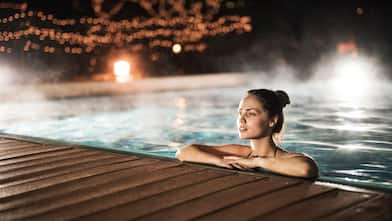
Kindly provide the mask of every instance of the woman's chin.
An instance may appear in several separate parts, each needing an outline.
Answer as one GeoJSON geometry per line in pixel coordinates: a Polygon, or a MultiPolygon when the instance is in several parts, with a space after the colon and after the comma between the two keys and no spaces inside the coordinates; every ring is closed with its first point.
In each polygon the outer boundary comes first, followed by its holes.
{"type": "Polygon", "coordinates": [[[243,134],[244,133],[239,133],[239,138],[242,139],[249,139],[249,135],[243,134]]]}
{"type": "Polygon", "coordinates": [[[243,133],[239,133],[239,138],[242,139],[248,139],[246,140],[253,139],[259,139],[263,137],[262,135],[258,134],[243,133]]]}

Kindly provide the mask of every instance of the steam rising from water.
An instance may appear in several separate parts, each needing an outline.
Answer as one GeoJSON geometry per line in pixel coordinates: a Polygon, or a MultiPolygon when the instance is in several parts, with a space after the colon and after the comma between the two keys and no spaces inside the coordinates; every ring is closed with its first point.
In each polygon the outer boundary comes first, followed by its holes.
{"type": "Polygon", "coordinates": [[[366,101],[370,99],[374,96],[390,95],[392,91],[392,86],[388,77],[386,68],[374,57],[359,56],[355,57],[348,55],[329,54],[322,57],[322,59],[312,66],[310,76],[304,79],[300,71],[291,65],[281,61],[268,72],[258,72],[255,81],[251,83],[251,87],[256,88],[264,87],[274,89],[281,89],[298,94],[314,94],[320,97],[327,98],[332,98],[338,101],[350,102],[356,100],[366,101]]]}
{"type": "MultiPolygon", "coordinates": [[[[375,105],[383,106],[382,99],[372,99],[376,96],[391,96],[392,92],[392,88],[387,78],[386,70],[382,66],[375,58],[362,56],[356,57],[329,54],[322,57],[320,61],[313,66],[312,70],[312,74],[308,79],[304,79],[298,69],[289,64],[282,59],[278,59],[273,67],[267,72],[260,71],[256,72],[250,77],[250,75],[246,75],[248,82],[244,89],[243,94],[247,89],[254,88],[268,88],[276,90],[280,89],[286,91],[290,94],[306,96],[311,95],[315,99],[335,101],[335,105],[342,107],[356,107],[375,105]],[[358,62],[354,65],[354,69],[347,69],[339,70],[339,62],[344,63],[347,57],[358,62]],[[348,73],[351,71],[362,71],[360,82],[358,80],[358,73],[348,73]],[[346,81],[342,83],[336,84],[338,79],[346,81]]],[[[14,82],[18,82],[18,73],[9,66],[1,63],[2,75],[0,81],[0,85],[3,89],[0,93],[0,99],[3,103],[0,106],[0,114],[3,123],[17,119],[37,119],[60,115],[73,115],[79,113],[84,113],[116,110],[118,103],[114,106],[109,102],[102,103],[97,106],[92,107],[82,103],[77,106],[64,106],[60,103],[67,103],[67,100],[56,102],[52,100],[45,102],[47,95],[40,84],[34,85],[17,85],[13,87],[8,87],[14,82]]],[[[140,94],[135,96],[142,104],[145,95],[140,94]]],[[[23,76],[31,77],[37,75],[34,73],[29,73],[25,72],[23,76]]],[[[52,90],[61,90],[61,83],[56,87],[52,87],[52,90]]],[[[52,74],[57,75],[58,71],[47,72],[48,75],[52,74]]],[[[159,101],[155,101],[156,106],[150,108],[159,108],[159,101]]],[[[152,122],[159,122],[151,116],[152,122]]],[[[236,96],[238,101],[242,94],[236,96]]],[[[124,109],[128,105],[124,102],[124,109]]],[[[189,84],[192,85],[192,80],[189,80],[189,84]]],[[[178,124],[182,120],[178,118],[178,124]]]]}
{"type": "MultiPolygon", "coordinates": [[[[239,140],[237,135],[235,121],[238,102],[247,89],[265,87],[275,89],[285,89],[293,100],[286,115],[287,131],[281,146],[290,151],[304,152],[315,158],[320,165],[321,173],[323,179],[359,182],[389,186],[392,182],[390,174],[391,134],[390,125],[392,121],[390,116],[392,96],[391,89],[377,93],[377,100],[367,96],[358,103],[356,99],[339,100],[337,96],[330,96],[331,92],[325,83],[319,83],[320,88],[312,89],[317,81],[302,82],[296,79],[294,70],[287,66],[281,65],[275,69],[274,78],[261,72],[250,75],[235,75],[249,78],[249,83],[230,88],[196,89],[117,96],[108,96],[53,100],[37,99],[18,101],[8,101],[0,103],[0,131],[11,133],[62,140],[83,144],[132,151],[141,151],[173,157],[175,149],[190,143],[222,144],[227,143],[248,143],[244,140],[239,140]]],[[[191,79],[188,83],[194,83],[196,79],[191,79]]]]}
{"type": "Polygon", "coordinates": [[[1,71],[1,75],[0,86],[8,85],[12,83],[12,76],[16,73],[13,73],[11,68],[6,64],[0,63],[1,71]]]}

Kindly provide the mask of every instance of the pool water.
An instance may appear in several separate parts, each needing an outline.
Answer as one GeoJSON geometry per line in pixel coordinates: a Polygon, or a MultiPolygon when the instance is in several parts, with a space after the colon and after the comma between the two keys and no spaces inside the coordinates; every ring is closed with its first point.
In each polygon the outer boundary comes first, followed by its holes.
{"type": "MultiPolygon", "coordinates": [[[[139,152],[174,158],[176,149],[188,144],[195,143],[215,144],[238,143],[247,144],[248,141],[239,139],[236,130],[236,118],[238,102],[246,90],[255,86],[247,85],[234,88],[206,89],[197,89],[182,91],[138,94],[132,95],[91,97],[56,100],[33,100],[22,102],[7,102],[0,104],[0,132],[65,141],[80,144],[134,152],[139,152]]],[[[392,107],[392,91],[386,91],[368,98],[361,97],[345,100],[338,96],[333,96],[329,93],[316,92],[308,93],[311,88],[293,89],[288,90],[292,103],[286,110],[286,133],[281,145],[286,150],[306,153],[315,159],[320,169],[320,180],[386,190],[392,190],[392,107]]]]}

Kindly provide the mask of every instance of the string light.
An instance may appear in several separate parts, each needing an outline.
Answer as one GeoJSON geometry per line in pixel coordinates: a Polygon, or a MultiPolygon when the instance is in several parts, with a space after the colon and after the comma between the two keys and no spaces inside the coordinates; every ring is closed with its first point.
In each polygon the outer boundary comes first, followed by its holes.
{"type": "Polygon", "coordinates": [[[217,17],[216,15],[220,8],[221,0],[209,0],[194,3],[187,7],[184,0],[175,1],[171,0],[152,1],[144,0],[139,1],[133,0],[124,0],[120,1],[107,11],[103,10],[104,0],[92,0],[92,7],[97,17],[84,17],[77,19],[60,19],[51,14],[46,14],[41,11],[26,10],[27,4],[23,7],[13,7],[21,10],[10,16],[0,19],[3,24],[8,24],[7,29],[13,28],[19,30],[5,30],[0,33],[0,53],[10,53],[18,49],[10,47],[7,42],[22,42],[22,50],[26,52],[33,50],[39,50],[46,53],[62,52],[68,54],[75,55],[92,52],[98,47],[109,47],[113,45],[126,47],[136,51],[157,47],[174,49],[175,42],[180,46],[182,51],[194,51],[201,52],[207,49],[208,45],[202,41],[209,37],[214,37],[234,33],[240,34],[244,32],[250,32],[252,29],[250,17],[234,15],[217,17]],[[112,19],[127,3],[135,3],[142,7],[151,17],[127,19],[116,21],[112,19]],[[66,30],[84,30],[79,32],[62,30],[64,26],[68,26],[66,30]]]}
{"type": "Polygon", "coordinates": [[[175,54],[177,54],[181,52],[182,48],[183,47],[179,44],[177,43],[173,45],[172,50],[175,54]]]}

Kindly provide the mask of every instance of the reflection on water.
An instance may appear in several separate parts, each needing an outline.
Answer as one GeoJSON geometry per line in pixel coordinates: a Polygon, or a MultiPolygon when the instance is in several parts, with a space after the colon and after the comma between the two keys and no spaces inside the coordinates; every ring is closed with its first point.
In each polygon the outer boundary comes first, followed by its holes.
{"type": "MultiPolygon", "coordinates": [[[[247,88],[237,88],[182,91],[111,97],[95,97],[54,101],[33,101],[21,104],[9,102],[0,105],[0,128],[2,132],[55,139],[89,145],[133,151],[139,151],[173,157],[177,148],[190,143],[222,144],[227,143],[247,143],[237,137],[235,118],[238,102],[247,88]],[[19,110],[23,110],[23,114],[19,115],[19,110]]],[[[286,118],[287,126],[286,133],[282,146],[290,151],[303,152],[313,157],[319,165],[322,180],[364,185],[392,189],[392,127],[392,116],[392,93],[388,92],[375,98],[356,100],[356,102],[344,101],[326,95],[318,96],[314,93],[304,93],[293,90],[289,92],[293,104],[288,109],[286,118]]]]}
{"type": "Polygon", "coordinates": [[[349,101],[345,102],[331,99],[321,99],[317,101],[307,102],[310,98],[296,97],[297,104],[290,111],[290,116],[288,116],[289,126],[288,132],[291,136],[287,136],[286,143],[292,150],[301,151],[302,148],[306,148],[305,152],[314,157],[320,166],[322,178],[326,180],[337,181],[345,183],[359,183],[367,185],[378,186],[391,189],[392,179],[391,167],[392,151],[392,138],[391,131],[392,119],[389,114],[392,110],[392,101],[391,92],[386,92],[388,93],[368,98],[364,97],[359,101],[353,102],[349,101]]]}

